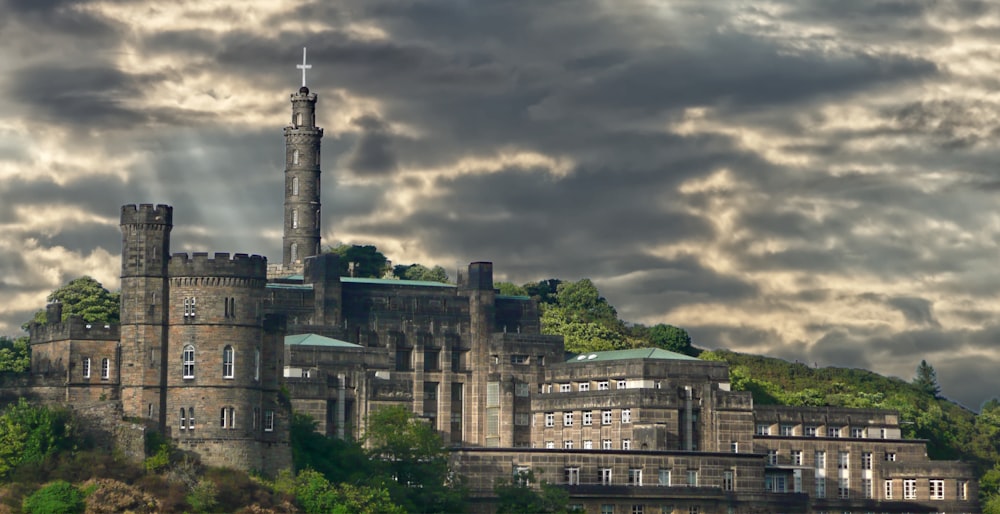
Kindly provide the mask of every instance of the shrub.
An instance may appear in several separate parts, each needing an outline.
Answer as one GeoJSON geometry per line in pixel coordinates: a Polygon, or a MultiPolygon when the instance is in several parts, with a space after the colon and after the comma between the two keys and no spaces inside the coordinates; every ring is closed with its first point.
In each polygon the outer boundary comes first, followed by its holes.
{"type": "Polygon", "coordinates": [[[69,482],[58,480],[43,487],[25,499],[22,505],[24,512],[31,514],[72,514],[83,513],[85,509],[85,494],[69,482]]]}
{"type": "Polygon", "coordinates": [[[217,489],[215,485],[211,480],[203,479],[198,482],[187,496],[187,501],[196,512],[201,513],[213,512],[218,503],[217,498],[217,489]]]}

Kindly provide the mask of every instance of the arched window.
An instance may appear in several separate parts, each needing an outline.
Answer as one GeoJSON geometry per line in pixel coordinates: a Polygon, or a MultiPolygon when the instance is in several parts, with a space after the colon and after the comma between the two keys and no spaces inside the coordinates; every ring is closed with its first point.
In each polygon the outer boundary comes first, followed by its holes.
{"type": "Polygon", "coordinates": [[[296,113],[295,112],[295,116],[294,123],[296,127],[303,125],[302,124],[303,118],[303,114],[300,112],[296,113]]]}
{"type": "Polygon", "coordinates": [[[186,412],[184,408],[180,408],[180,429],[184,431],[187,427],[187,423],[186,412]]]}
{"type": "Polygon", "coordinates": [[[291,224],[293,229],[298,228],[298,212],[297,210],[293,210],[291,214],[292,214],[291,224]]]}
{"type": "Polygon", "coordinates": [[[234,378],[234,351],[232,346],[226,345],[223,351],[223,378],[234,378]]]}
{"type": "Polygon", "coordinates": [[[195,376],[195,350],[194,346],[189,344],[183,348],[182,359],[183,378],[188,379],[193,379],[195,376]]]}
{"type": "Polygon", "coordinates": [[[189,407],[188,412],[189,417],[188,418],[188,429],[192,431],[195,427],[195,416],[194,409],[193,407],[189,407]]]}
{"type": "Polygon", "coordinates": [[[295,263],[298,259],[298,248],[297,243],[292,243],[290,247],[290,261],[295,263]]]}
{"type": "Polygon", "coordinates": [[[254,357],[254,380],[259,382],[260,376],[260,350],[255,348],[254,357]]]}
{"type": "Polygon", "coordinates": [[[293,149],[292,156],[292,164],[294,165],[298,165],[300,160],[299,155],[300,157],[299,150],[297,149],[293,149]]]}
{"type": "Polygon", "coordinates": [[[298,196],[299,194],[299,178],[297,177],[293,177],[292,182],[292,195],[294,196],[298,196]]]}

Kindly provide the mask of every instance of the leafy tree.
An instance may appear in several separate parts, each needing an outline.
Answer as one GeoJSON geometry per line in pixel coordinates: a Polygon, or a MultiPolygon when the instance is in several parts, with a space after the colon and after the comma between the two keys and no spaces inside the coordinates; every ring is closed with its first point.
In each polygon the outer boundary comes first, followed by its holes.
{"type": "Polygon", "coordinates": [[[568,512],[567,507],[570,495],[565,490],[551,485],[542,479],[537,490],[529,484],[536,482],[532,470],[522,474],[515,480],[499,480],[493,488],[498,500],[497,514],[526,514],[545,513],[562,514],[568,512]]]}
{"type": "Polygon", "coordinates": [[[603,351],[623,348],[627,346],[627,329],[624,323],[618,319],[616,310],[599,293],[595,285],[588,279],[583,279],[577,282],[558,284],[556,299],[554,304],[544,306],[541,318],[542,333],[560,335],[564,337],[566,350],[574,352],[603,351]]]}
{"type": "Polygon", "coordinates": [[[691,338],[685,329],[674,326],[660,323],[649,328],[649,342],[656,347],[675,352],[690,355],[693,351],[691,338]]]}
{"type": "Polygon", "coordinates": [[[33,514],[72,514],[83,513],[86,508],[84,492],[64,480],[58,480],[44,486],[23,500],[23,508],[24,513],[33,514]]]}
{"type": "Polygon", "coordinates": [[[558,287],[563,282],[559,279],[552,278],[533,283],[528,283],[523,286],[527,294],[536,300],[539,304],[546,305],[556,303],[558,287]]]}
{"type": "MultiPolygon", "coordinates": [[[[52,292],[46,299],[50,302],[62,302],[62,322],[72,315],[79,315],[85,322],[97,324],[119,324],[120,302],[120,292],[110,292],[99,282],[88,276],[84,276],[73,280],[64,286],[52,292]]],[[[32,321],[41,324],[45,324],[45,309],[36,312],[32,321]]],[[[22,328],[28,328],[26,323],[22,328]]]]}
{"type": "Polygon", "coordinates": [[[494,287],[499,290],[499,295],[514,296],[530,296],[526,288],[522,286],[519,286],[510,282],[504,282],[495,282],[494,287]]]}
{"type": "Polygon", "coordinates": [[[408,280],[448,283],[448,276],[446,270],[440,266],[436,266],[429,268],[420,264],[415,263],[410,265],[396,265],[393,269],[393,274],[398,278],[408,280]]]}
{"type": "Polygon", "coordinates": [[[340,258],[340,276],[352,276],[362,278],[381,278],[385,274],[388,262],[386,257],[372,245],[352,245],[340,244],[334,247],[325,247],[324,252],[337,254],[340,258]],[[350,263],[354,263],[354,270],[352,275],[350,269],[350,263]]]}
{"type": "Polygon", "coordinates": [[[618,318],[616,309],[608,303],[606,299],[600,295],[598,290],[591,280],[586,278],[579,281],[570,283],[559,283],[557,290],[557,305],[562,308],[572,313],[576,320],[594,322],[611,327],[624,326],[618,318]]]}
{"type": "Polygon", "coordinates": [[[344,482],[362,482],[371,477],[375,471],[373,466],[363,448],[354,441],[331,438],[316,432],[317,423],[308,415],[295,413],[292,418],[290,429],[290,436],[294,467],[298,469],[312,469],[320,473],[330,481],[335,483],[344,482]]]}
{"type": "Polygon", "coordinates": [[[67,410],[31,405],[22,396],[16,404],[9,405],[0,417],[0,477],[7,477],[13,469],[24,463],[39,462],[58,451],[72,447],[74,442],[72,418],[67,410]]]}
{"type": "Polygon", "coordinates": [[[405,510],[392,502],[386,489],[377,487],[358,486],[346,483],[333,484],[320,473],[314,470],[306,469],[297,476],[295,483],[295,496],[297,501],[304,509],[307,514],[403,514],[405,510]]]}
{"type": "Polygon", "coordinates": [[[394,405],[381,408],[368,416],[365,440],[369,449],[369,455],[379,468],[383,477],[388,477],[385,483],[393,500],[408,512],[458,512],[463,510],[464,489],[449,480],[448,452],[440,436],[428,422],[416,418],[410,410],[403,406],[394,405]]]}
{"type": "Polygon", "coordinates": [[[933,367],[924,360],[922,360],[916,369],[916,374],[913,383],[917,388],[926,393],[931,395],[936,398],[940,395],[940,387],[937,381],[936,372],[933,367]]]}
{"type": "Polygon", "coordinates": [[[218,492],[216,485],[211,480],[201,479],[192,487],[191,492],[185,497],[195,512],[200,513],[207,513],[214,512],[219,503],[217,498],[218,492]]]}
{"type": "Polygon", "coordinates": [[[30,370],[30,350],[28,344],[28,338],[25,336],[15,339],[5,336],[0,336],[0,372],[24,372],[30,370]]]}

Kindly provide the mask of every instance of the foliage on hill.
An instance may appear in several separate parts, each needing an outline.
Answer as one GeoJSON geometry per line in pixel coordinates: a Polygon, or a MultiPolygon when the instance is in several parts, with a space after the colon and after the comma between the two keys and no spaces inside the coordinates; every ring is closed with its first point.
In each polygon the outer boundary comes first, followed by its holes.
{"type": "MultiPolygon", "coordinates": [[[[104,324],[119,324],[120,292],[109,292],[101,283],[88,276],[84,276],[73,280],[52,292],[46,299],[50,302],[62,302],[62,322],[72,315],[80,316],[87,323],[104,324]]],[[[45,309],[41,309],[35,313],[32,322],[46,324],[45,309]]],[[[27,322],[22,328],[27,328],[27,322]]]]}

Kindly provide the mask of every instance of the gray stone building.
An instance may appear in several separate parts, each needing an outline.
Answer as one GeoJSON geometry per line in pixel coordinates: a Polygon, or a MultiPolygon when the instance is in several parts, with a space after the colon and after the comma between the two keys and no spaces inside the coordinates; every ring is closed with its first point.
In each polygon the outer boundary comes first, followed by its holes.
{"type": "MultiPolygon", "coordinates": [[[[173,209],[165,205],[125,205],[120,213],[123,237],[121,327],[85,327],[73,320],[32,328],[33,374],[45,378],[47,398],[115,401],[126,419],[140,419],[211,464],[272,472],[291,465],[288,447],[289,408],[312,415],[323,433],[335,437],[361,437],[368,414],[386,405],[404,405],[433,426],[453,449],[453,467],[465,478],[476,510],[492,511],[493,486],[498,479],[518,479],[525,471],[569,491],[572,506],[599,514],[794,512],[979,512],[976,487],[969,465],[927,460],[924,441],[901,439],[898,415],[885,411],[754,406],[750,393],[730,390],[727,365],[651,348],[566,355],[561,337],[541,334],[538,305],[530,298],[500,295],[494,287],[492,262],[473,262],[451,283],[342,277],[337,255],[320,254],[320,142],[324,131],[315,124],[317,96],[304,87],[291,95],[292,119],[286,133],[282,261],[269,266],[263,257],[240,254],[169,254],[173,209]],[[290,391],[287,400],[278,393],[282,384],[290,391]]],[[[58,306],[51,306],[50,320],[58,320],[58,306]]]]}

